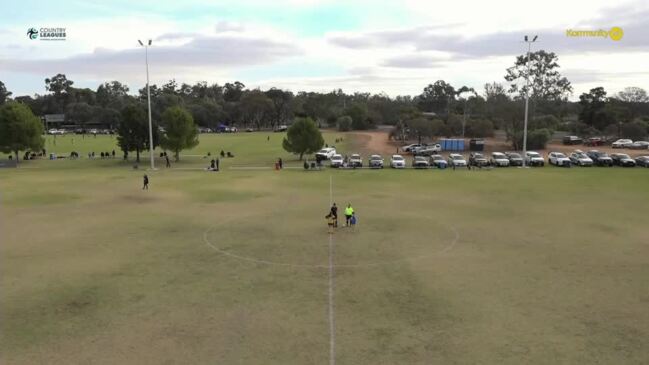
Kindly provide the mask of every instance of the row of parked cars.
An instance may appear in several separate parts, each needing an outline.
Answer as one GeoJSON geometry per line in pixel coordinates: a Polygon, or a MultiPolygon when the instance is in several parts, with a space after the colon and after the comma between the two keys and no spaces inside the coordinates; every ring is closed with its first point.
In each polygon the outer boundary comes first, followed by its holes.
{"type": "Polygon", "coordinates": [[[640,140],[635,142],[630,139],[618,139],[614,141],[605,138],[599,137],[595,137],[589,138],[585,140],[580,137],[576,136],[565,136],[563,139],[563,145],[577,145],[582,144],[586,146],[596,147],[597,146],[602,146],[610,144],[612,148],[620,149],[624,148],[633,149],[649,149],[649,141],[644,141],[640,140]]]}
{"type": "Polygon", "coordinates": [[[550,152],[548,155],[548,162],[553,165],[562,167],[581,166],[587,167],[594,166],[605,166],[610,167],[614,166],[631,167],[639,166],[644,167],[649,167],[649,156],[640,156],[632,159],[628,154],[620,153],[613,153],[609,154],[605,152],[594,150],[586,152],[580,150],[576,150],[568,155],[560,152],[550,152]]]}
{"type": "MultiPolygon", "coordinates": [[[[426,168],[433,167],[437,168],[456,167],[497,167],[520,166],[526,165],[536,167],[543,167],[546,161],[542,154],[534,151],[527,151],[524,156],[515,152],[492,152],[488,157],[480,152],[471,152],[467,160],[464,155],[457,153],[450,153],[446,158],[438,152],[429,156],[415,155],[412,159],[410,165],[414,168],[426,168]]],[[[586,153],[580,150],[576,150],[568,155],[561,152],[550,152],[547,157],[547,162],[551,165],[563,167],[580,166],[613,166],[632,167],[636,166],[649,167],[649,156],[641,156],[634,159],[626,154],[620,153],[609,154],[596,150],[592,150],[586,153]]],[[[329,166],[333,168],[361,168],[366,166],[370,168],[384,168],[386,164],[382,156],[377,154],[370,155],[366,165],[360,154],[352,154],[348,156],[344,156],[336,152],[335,148],[326,148],[316,153],[318,161],[329,160],[329,166]]],[[[405,168],[409,164],[402,155],[396,154],[391,156],[387,164],[390,168],[405,168]]]]}

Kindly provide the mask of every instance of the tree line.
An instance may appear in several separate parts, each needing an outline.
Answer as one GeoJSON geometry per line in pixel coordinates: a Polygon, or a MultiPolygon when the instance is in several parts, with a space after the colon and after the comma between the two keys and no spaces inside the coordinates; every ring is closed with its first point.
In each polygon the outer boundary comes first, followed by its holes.
{"type": "MultiPolygon", "coordinates": [[[[644,88],[630,87],[610,97],[602,86],[580,95],[578,102],[568,101],[573,89],[570,81],[561,74],[557,54],[540,50],[529,55],[529,68],[527,54],[516,57],[513,65],[505,70],[504,82],[486,83],[480,90],[468,85],[454,86],[443,80],[438,80],[426,86],[420,95],[390,97],[384,94],[346,93],[339,89],[324,93],[314,92],[293,92],[276,88],[265,90],[248,88],[238,81],[222,85],[199,82],[192,85],[171,80],[163,85],[150,85],[151,111],[155,126],[164,128],[164,133],[154,135],[154,143],[176,152],[195,143],[195,126],[215,129],[220,125],[258,129],[271,128],[290,123],[297,118],[310,118],[320,127],[332,127],[343,131],[372,129],[379,125],[393,125],[391,137],[397,139],[448,137],[491,137],[496,129],[503,131],[515,150],[521,148],[524,113],[524,96],[529,93],[530,102],[528,148],[543,148],[555,130],[566,131],[586,137],[603,135],[639,139],[645,138],[649,133],[649,98],[644,88]],[[172,131],[183,131],[182,136],[174,136],[175,146],[170,144],[172,131]],[[184,121],[183,127],[177,126],[178,120],[184,121]]],[[[44,80],[47,93],[13,97],[0,80],[0,104],[19,103],[27,107],[33,115],[65,114],[68,121],[82,128],[92,124],[110,125],[118,131],[120,147],[126,152],[133,151],[137,154],[148,148],[148,123],[146,113],[146,88],[139,89],[136,94],[131,93],[128,86],[118,81],[105,82],[95,89],[74,87],[74,82],[61,73],[44,80]]],[[[12,133],[0,135],[0,149],[13,152],[9,146],[12,133]]]]}

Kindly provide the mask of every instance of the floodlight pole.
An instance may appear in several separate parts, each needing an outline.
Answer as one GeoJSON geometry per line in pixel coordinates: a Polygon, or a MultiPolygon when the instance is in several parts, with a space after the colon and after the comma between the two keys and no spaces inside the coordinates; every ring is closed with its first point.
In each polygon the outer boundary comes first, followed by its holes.
{"type": "Polygon", "coordinates": [[[153,139],[152,126],[151,103],[150,98],[149,79],[148,56],[148,47],[153,42],[150,40],[145,44],[138,39],[139,44],[145,48],[146,79],[147,96],[148,110],[149,134],[150,160],[151,169],[155,170],[154,161],[154,154],[153,139]]]}
{"type": "Polygon", "coordinates": [[[529,89],[530,67],[529,63],[530,61],[531,44],[537,40],[537,35],[530,41],[526,35],[524,41],[528,44],[527,59],[526,63],[527,69],[526,80],[525,111],[524,122],[523,143],[523,147],[522,166],[526,168],[527,137],[528,122],[529,100],[529,95],[530,91],[529,89]]]}

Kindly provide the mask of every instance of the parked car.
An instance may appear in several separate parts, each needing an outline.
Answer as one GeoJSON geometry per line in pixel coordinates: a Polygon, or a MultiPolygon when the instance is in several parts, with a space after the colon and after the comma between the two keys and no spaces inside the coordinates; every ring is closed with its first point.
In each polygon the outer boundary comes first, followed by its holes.
{"type": "Polygon", "coordinates": [[[629,145],[629,148],[634,149],[649,149],[649,142],[647,141],[636,141],[629,145]]]}
{"type": "Polygon", "coordinates": [[[630,147],[633,143],[633,141],[629,139],[619,139],[612,143],[612,148],[626,148],[630,147]]]}
{"type": "Polygon", "coordinates": [[[390,163],[390,167],[395,168],[405,168],[405,159],[400,155],[392,155],[390,163]]]}
{"type": "Polygon", "coordinates": [[[638,166],[645,167],[649,167],[649,156],[640,156],[635,159],[637,167],[638,166]]]}
{"type": "Polygon", "coordinates": [[[602,146],[606,144],[606,142],[603,138],[597,137],[590,137],[592,138],[588,138],[584,143],[585,146],[602,146]]]}
{"type": "Polygon", "coordinates": [[[343,166],[344,160],[342,155],[340,154],[334,154],[330,159],[330,167],[334,168],[338,168],[343,166]]]}
{"type": "Polygon", "coordinates": [[[527,150],[525,160],[526,158],[526,165],[528,166],[532,166],[543,167],[545,162],[543,157],[540,153],[533,151],[528,151],[527,150]]]}
{"type": "Polygon", "coordinates": [[[613,166],[613,161],[612,159],[607,153],[596,150],[592,150],[588,152],[587,153],[587,154],[593,161],[595,165],[600,166],[609,166],[609,167],[613,166]]]}
{"type": "Polygon", "coordinates": [[[412,167],[418,169],[427,168],[429,167],[429,163],[427,158],[423,156],[415,156],[413,159],[412,163],[412,167]]]}
{"type": "Polygon", "coordinates": [[[448,167],[448,164],[444,157],[438,154],[437,154],[430,156],[429,165],[432,167],[436,167],[442,169],[448,167]]]}
{"type": "Polygon", "coordinates": [[[363,164],[361,156],[358,154],[352,154],[349,159],[349,166],[352,167],[362,167],[363,164]]]}
{"type": "Polygon", "coordinates": [[[572,153],[571,153],[569,157],[573,165],[582,166],[586,166],[588,167],[593,166],[593,160],[586,155],[583,151],[579,150],[576,150],[572,153]]]}
{"type": "Polygon", "coordinates": [[[557,166],[568,167],[572,166],[571,165],[571,160],[567,156],[560,152],[550,152],[548,155],[548,160],[549,164],[557,166]]]}
{"type": "Polygon", "coordinates": [[[431,156],[440,152],[441,150],[441,145],[439,144],[434,144],[432,145],[422,146],[414,149],[413,151],[413,155],[420,156],[431,156]]]}
{"type": "Polygon", "coordinates": [[[411,152],[416,148],[420,147],[423,145],[418,143],[416,144],[405,145],[400,148],[401,150],[401,151],[410,153],[411,152]]]}
{"type": "Polygon", "coordinates": [[[583,139],[577,136],[565,136],[563,139],[563,144],[566,145],[574,145],[581,144],[583,143],[583,139]]]}
{"type": "Polygon", "coordinates": [[[636,163],[635,160],[631,159],[628,154],[615,153],[610,155],[612,159],[614,164],[619,166],[626,167],[635,167],[636,163]]]}
{"type": "Polygon", "coordinates": [[[469,163],[471,166],[482,167],[488,166],[488,161],[484,156],[482,153],[476,152],[471,152],[469,158],[469,163]]]}
{"type": "Polygon", "coordinates": [[[506,152],[505,154],[509,160],[510,166],[522,166],[523,164],[523,159],[519,153],[511,152],[506,152]]]}
{"type": "Polygon", "coordinates": [[[371,155],[369,159],[369,167],[372,168],[383,168],[384,166],[384,162],[383,158],[379,155],[374,154],[376,155],[371,155]]]}
{"type": "Polygon", "coordinates": [[[449,165],[453,167],[466,167],[467,163],[465,159],[461,154],[457,154],[453,153],[454,154],[449,154],[448,161],[449,165]]]}
{"type": "Polygon", "coordinates": [[[287,125],[277,125],[279,126],[275,127],[274,132],[283,132],[287,131],[288,127],[287,125]]]}
{"type": "Polygon", "coordinates": [[[250,127],[249,127],[245,129],[245,132],[254,132],[254,129],[250,127]]]}
{"type": "Polygon", "coordinates": [[[490,163],[492,166],[501,167],[506,167],[510,164],[509,160],[505,154],[501,152],[492,152],[491,156],[490,163]]]}
{"type": "Polygon", "coordinates": [[[336,152],[335,148],[329,147],[322,149],[315,154],[317,160],[327,160],[331,158],[332,156],[336,154],[336,152]]]}

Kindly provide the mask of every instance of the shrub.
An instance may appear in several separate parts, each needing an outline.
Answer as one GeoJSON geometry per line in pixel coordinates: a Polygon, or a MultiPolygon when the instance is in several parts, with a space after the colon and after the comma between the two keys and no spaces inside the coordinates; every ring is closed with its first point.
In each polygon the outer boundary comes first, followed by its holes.
{"type": "Polygon", "coordinates": [[[343,131],[347,131],[351,130],[352,126],[352,118],[349,116],[345,115],[338,118],[337,119],[337,124],[338,130],[343,131]]]}

